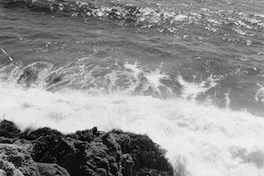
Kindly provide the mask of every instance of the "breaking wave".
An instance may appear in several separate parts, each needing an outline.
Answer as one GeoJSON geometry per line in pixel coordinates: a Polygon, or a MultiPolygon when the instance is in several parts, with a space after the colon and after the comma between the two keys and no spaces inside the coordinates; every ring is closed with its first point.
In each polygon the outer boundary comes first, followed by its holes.
{"type": "Polygon", "coordinates": [[[186,176],[198,176],[247,175],[262,176],[264,172],[264,146],[262,140],[264,136],[264,119],[245,112],[234,111],[227,108],[219,108],[209,104],[200,104],[193,100],[200,94],[215,86],[217,80],[210,78],[207,83],[194,84],[188,83],[179,76],[178,83],[187,89],[182,90],[179,97],[172,97],[173,90],[163,81],[170,80],[169,76],[157,70],[152,72],[139,67],[136,63],[132,64],[126,63],[116,63],[110,66],[93,64],[81,64],[73,65],[69,64],[63,67],[55,68],[52,64],[45,62],[38,62],[25,67],[18,63],[11,66],[2,67],[1,74],[0,99],[1,118],[15,122],[23,130],[29,128],[36,129],[42,127],[50,127],[65,133],[69,133],[97,126],[99,130],[109,131],[113,129],[119,129],[135,133],[146,134],[168,152],[166,156],[174,168],[175,175],[186,176]]]}
{"type": "MultiPolygon", "coordinates": [[[[94,44],[83,41],[83,34],[77,33],[80,38],[71,38],[71,31],[53,40],[40,36],[40,41],[32,44],[24,50],[21,46],[29,44],[23,40],[31,40],[48,29],[50,25],[31,35],[30,30],[23,36],[10,34],[8,30],[4,29],[7,40],[3,47],[9,47],[19,39],[21,43],[14,45],[20,54],[32,46],[32,56],[26,52],[24,60],[14,59],[1,47],[2,53],[0,72],[0,117],[14,122],[22,130],[29,128],[36,129],[42,127],[48,127],[56,129],[64,133],[69,133],[97,126],[99,130],[109,131],[113,129],[119,129],[135,133],[146,134],[168,152],[166,156],[172,165],[176,176],[221,176],[225,175],[246,176],[250,175],[259,176],[264,176],[264,126],[263,113],[264,97],[262,52],[264,21],[264,16],[256,13],[245,13],[227,9],[223,10],[204,8],[176,8],[158,4],[148,6],[107,2],[98,3],[78,1],[50,0],[2,0],[0,3],[6,8],[18,8],[59,17],[63,16],[75,19],[94,19],[119,25],[123,28],[130,27],[136,27],[135,33],[142,28],[138,37],[158,36],[167,38],[159,41],[155,38],[149,37],[148,42],[132,40],[129,44],[136,43],[133,51],[135,55],[139,48],[146,44],[151,46],[153,41],[161,45],[163,50],[153,47],[146,48],[142,55],[155,52],[158,62],[152,65],[152,61],[147,60],[145,65],[134,59],[129,61],[120,59],[115,60],[115,56],[103,59],[98,53],[98,58],[93,58],[93,54],[79,59],[56,61],[52,63],[40,57],[39,62],[31,58],[37,54],[51,54],[44,57],[53,57],[52,52],[63,51],[67,54],[73,50],[77,50],[73,58],[81,53],[77,46],[92,48],[94,44]],[[68,44],[63,40],[69,38],[74,46],[68,50],[63,47],[68,44]],[[8,44],[10,36],[14,38],[13,43],[8,44]],[[163,58],[161,51],[169,58],[163,58]],[[154,67],[160,64],[165,66],[154,67]]],[[[113,41],[106,39],[105,43],[98,46],[103,48],[113,41]]],[[[91,41],[98,37],[101,41],[100,35],[92,35],[91,41]]],[[[65,23],[57,29],[63,29],[65,23]]],[[[92,31],[98,31],[96,26],[92,31]]],[[[123,36],[118,36],[122,42],[123,36]]],[[[124,54],[120,58],[128,56],[124,54]]]]}

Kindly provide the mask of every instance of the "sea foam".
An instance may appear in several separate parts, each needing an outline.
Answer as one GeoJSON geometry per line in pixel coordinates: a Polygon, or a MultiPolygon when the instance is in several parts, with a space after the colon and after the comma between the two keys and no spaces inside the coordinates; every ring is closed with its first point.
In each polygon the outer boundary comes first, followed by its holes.
{"type": "Polygon", "coordinates": [[[110,94],[105,94],[91,95],[82,90],[64,89],[54,92],[50,92],[39,87],[31,88],[24,88],[18,85],[5,82],[1,82],[0,87],[0,116],[5,119],[13,121],[22,130],[29,128],[36,129],[42,127],[48,127],[56,129],[64,133],[69,133],[97,126],[99,130],[108,131],[114,129],[119,129],[135,133],[146,134],[154,141],[167,151],[166,157],[173,166],[175,171],[175,175],[186,176],[252,176],[264,176],[264,119],[245,112],[237,112],[226,109],[222,109],[212,106],[199,105],[181,98],[165,99],[155,98],[151,96],[133,96],[115,93],[110,94]]]}

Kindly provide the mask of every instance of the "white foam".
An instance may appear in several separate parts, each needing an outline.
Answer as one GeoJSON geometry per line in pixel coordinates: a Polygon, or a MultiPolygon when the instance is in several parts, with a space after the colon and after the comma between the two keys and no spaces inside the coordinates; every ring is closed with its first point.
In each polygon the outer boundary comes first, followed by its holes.
{"type": "Polygon", "coordinates": [[[146,134],[163,148],[167,150],[167,157],[172,164],[176,172],[182,176],[264,176],[264,119],[244,112],[236,112],[226,109],[221,109],[211,106],[203,106],[180,99],[163,100],[147,96],[135,96],[121,95],[117,94],[92,96],[84,92],[75,90],[65,90],[53,93],[39,88],[24,89],[10,83],[0,82],[0,116],[13,121],[22,129],[29,127],[36,128],[47,126],[58,130],[65,133],[69,133],[78,130],[82,130],[96,126],[101,130],[109,131],[114,128],[141,134],[146,134]]]}
{"type": "Polygon", "coordinates": [[[264,86],[258,83],[256,84],[260,87],[259,88],[256,93],[255,96],[255,100],[258,102],[262,102],[264,105],[264,86]]]}
{"type": "Polygon", "coordinates": [[[214,78],[211,76],[209,77],[205,80],[200,81],[200,83],[190,82],[185,81],[180,74],[177,79],[179,83],[183,86],[182,94],[181,97],[185,99],[188,99],[193,101],[200,95],[206,92],[217,85],[217,80],[222,79],[220,78],[214,78]]]}

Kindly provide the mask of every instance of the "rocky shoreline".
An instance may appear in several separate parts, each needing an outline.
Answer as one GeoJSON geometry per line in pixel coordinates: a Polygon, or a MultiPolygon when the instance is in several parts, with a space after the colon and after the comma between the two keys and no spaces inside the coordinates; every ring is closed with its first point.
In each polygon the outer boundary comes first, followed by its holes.
{"type": "Polygon", "coordinates": [[[173,176],[173,169],[164,156],[166,152],[145,135],[141,135],[114,130],[109,132],[98,131],[96,127],[92,129],[81,131],[66,135],[49,128],[42,128],[34,131],[30,130],[22,132],[11,122],[3,119],[0,124],[0,175],[3,176],[99,176],[173,176]]]}

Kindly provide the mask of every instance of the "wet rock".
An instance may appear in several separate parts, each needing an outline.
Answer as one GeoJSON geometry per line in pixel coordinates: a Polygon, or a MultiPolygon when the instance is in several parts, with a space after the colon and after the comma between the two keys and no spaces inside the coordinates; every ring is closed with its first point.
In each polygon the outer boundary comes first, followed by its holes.
{"type": "Polygon", "coordinates": [[[20,133],[20,131],[15,124],[11,122],[6,120],[2,120],[0,123],[0,136],[8,138],[13,138],[18,137],[18,136],[20,133]]]}
{"type": "MultiPolygon", "coordinates": [[[[21,133],[12,122],[4,121],[0,125],[4,129],[0,128],[0,143],[8,143],[17,144],[21,146],[27,146],[27,150],[35,162],[46,164],[38,164],[42,173],[44,173],[48,176],[53,173],[64,174],[63,168],[65,168],[71,176],[80,176],[87,175],[96,176],[100,175],[111,176],[133,176],[139,175],[162,176],[173,175],[172,168],[164,156],[166,151],[163,150],[148,137],[144,135],[140,135],[114,130],[107,133],[100,131],[96,128],[90,130],[78,131],[76,133],[65,135],[55,130],[48,128],[43,128],[33,131],[28,130],[28,131],[21,133]],[[49,167],[51,171],[46,171],[49,167]]],[[[2,160],[2,167],[6,169],[4,171],[12,170],[12,173],[18,172],[25,173],[16,165],[8,164],[9,160],[2,160]]],[[[3,172],[0,168],[0,173],[3,172]]]]}
{"type": "Polygon", "coordinates": [[[166,151],[161,149],[158,145],[153,142],[148,136],[129,133],[125,133],[121,131],[117,131],[115,130],[111,132],[113,133],[113,134],[117,139],[117,140],[122,147],[122,152],[125,153],[130,154],[133,160],[133,170],[134,174],[139,173],[143,170],[147,168],[156,170],[158,172],[165,172],[169,175],[173,175],[172,167],[164,156],[166,151]]]}
{"type": "Polygon", "coordinates": [[[35,140],[41,137],[50,136],[62,136],[62,135],[59,131],[48,128],[42,128],[38,129],[34,131],[32,131],[28,130],[21,134],[20,137],[21,138],[29,140],[35,140]]]}
{"type": "Polygon", "coordinates": [[[157,144],[153,143],[151,139],[146,136],[130,134],[131,139],[130,152],[131,155],[134,160],[135,165],[134,167],[135,169],[148,168],[154,169],[162,171],[170,171],[171,167],[170,169],[168,162],[165,158],[164,155],[165,155],[165,151],[160,149],[160,148],[157,144]]]}
{"type": "Polygon", "coordinates": [[[104,170],[109,176],[115,176],[122,175],[121,170],[122,172],[121,159],[122,153],[120,145],[116,142],[114,137],[109,133],[107,133],[95,141],[92,142],[88,144],[88,148],[86,149],[85,156],[86,160],[86,164],[98,174],[96,169],[96,172],[94,168],[100,168],[100,170],[104,170]]]}
{"type": "Polygon", "coordinates": [[[53,163],[57,163],[61,165],[63,164],[67,164],[69,159],[73,159],[72,158],[75,154],[75,149],[73,145],[70,140],[68,140],[62,136],[54,134],[49,134],[51,135],[45,135],[36,139],[34,142],[32,152],[31,154],[34,160],[38,162],[53,163]]]}
{"type": "Polygon", "coordinates": [[[67,135],[68,137],[83,141],[88,142],[88,143],[92,141],[96,138],[101,136],[105,133],[101,132],[99,132],[95,126],[92,130],[90,130],[76,131],[75,133],[67,135]]]}
{"type": "Polygon", "coordinates": [[[32,155],[35,161],[39,162],[56,163],[63,167],[67,169],[71,175],[96,175],[100,174],[113,175],[121,175],[121,148],[112,136],[107,134],[103,136],[98,138],[97,141],[86,142],[59,135],[59,136],[52,134],[38,138],[34,143],[34,146],[32,151],[32,155]]]}

